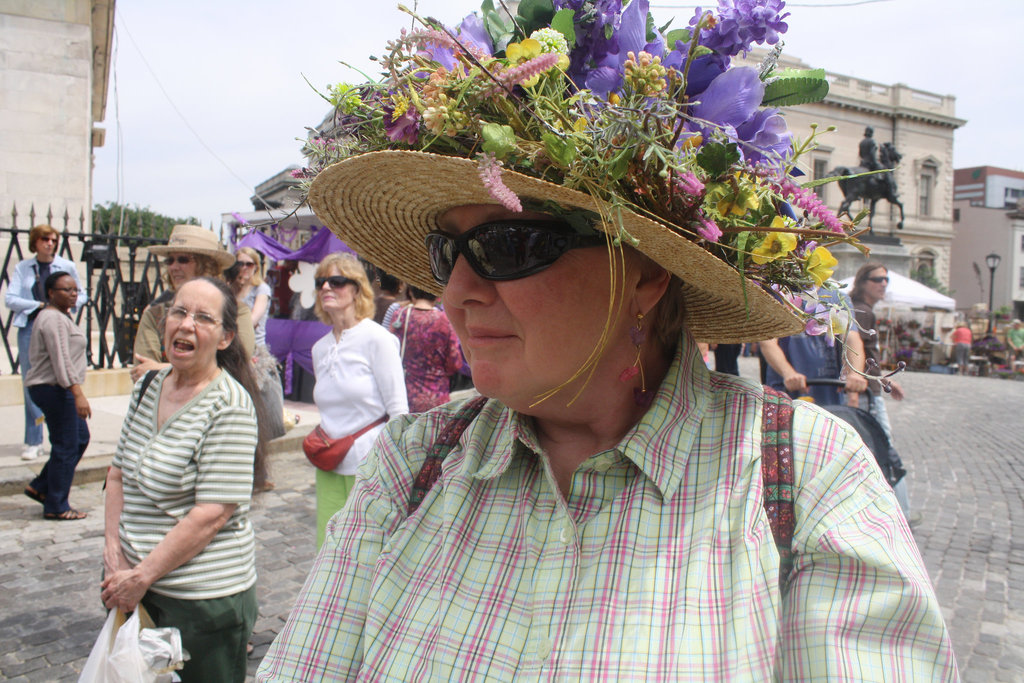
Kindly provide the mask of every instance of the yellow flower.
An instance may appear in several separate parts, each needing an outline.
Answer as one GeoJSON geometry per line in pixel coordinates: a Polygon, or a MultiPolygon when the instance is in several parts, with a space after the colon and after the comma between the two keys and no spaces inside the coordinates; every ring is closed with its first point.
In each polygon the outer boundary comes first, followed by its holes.
{"type": "Polygon", "coordinates": [[[827,248],[819,246],[810,253],[806,259],[806,268],[808,273],[814,280],[818,287],[822,286],[832,275],[835,267],[838,263],[837,259],[831,254],[827,248]]]}
{"type": "Polygon", "coordinates": [[[770,261],[773,261],[791,252],[797,245],[797,237],[794,233],[780,232],[771,232],[759,246],[752,251],[752,257],[754,262],[758,264],[764,264],[770,261]]]}
{"type": "Polygon", "coordinates": [[[519,43],[510,43],[506,48],[506,56],[511,64],[517,64],[541,55],[542,47],[540,42],[532,38],[528,38],[519,43]]]}

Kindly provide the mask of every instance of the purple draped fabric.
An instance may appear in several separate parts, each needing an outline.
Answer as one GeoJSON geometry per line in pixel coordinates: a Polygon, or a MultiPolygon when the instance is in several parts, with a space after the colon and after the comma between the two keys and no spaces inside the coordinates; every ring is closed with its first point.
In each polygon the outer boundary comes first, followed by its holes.
{"type": "Polygon", "coordinates": [[[273,261],[284,260],[295,260],[313,263],[318,263],[328,254],[340,251],[355,254],[355,252],[339,239],[328,229],[322,227],[314,232],[309,241],[296,250],[290,250],[268,235],[254,230],[237,241],[236,248],[247,247],[255,249],[273,261]]]}
{"type": "Polygon", "coordinates": [[[269,318],[266,325],[266,343],[271,352],[283,365],[285,372],[284,394],[292,393],[293,368],[295,362],[312,375],[314,374],[311,351],[315,342],[331,331],[330,326],[318,321],[299,321],[269,318]]]}

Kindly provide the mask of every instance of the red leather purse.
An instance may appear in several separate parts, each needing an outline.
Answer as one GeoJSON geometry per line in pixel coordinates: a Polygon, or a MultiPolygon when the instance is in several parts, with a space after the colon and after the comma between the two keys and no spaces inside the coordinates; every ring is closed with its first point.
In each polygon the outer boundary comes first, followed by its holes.
{"type": "Polygon", "coordinates": [[[332,471],[343,461],[355,440],[376,426],[386,423],[387,415],[354,433],[337,439],[331,439],[321,425],[317,425],[315,429],[306,436],[301,445],[308,460],[319,469],[326,471],[332,471]]]}

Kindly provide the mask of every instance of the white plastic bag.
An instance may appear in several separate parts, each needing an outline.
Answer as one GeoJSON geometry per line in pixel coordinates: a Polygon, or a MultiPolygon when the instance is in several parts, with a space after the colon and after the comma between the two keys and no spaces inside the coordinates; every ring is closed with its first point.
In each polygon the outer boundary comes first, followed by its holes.
{"type": "Polygon", "coordinates": [[[78,683],[169,683],[179,678],[172,672],[181,667],[186,656],[183,652],[179,631],[175,628],[156,628],[143,607],[139,605],[129,618],[119,610],[111,611],[83,669],[78,683]]]}
{"type": "Polygon", "coordinates": [[[79,677],[79,683],[108,683],[112,680],[109,674],[110,669],[108,660],[108,656],[115,634],[115,621],[119,614],[123,622],[123,614],[116,610],[111,610],[90,653],[89,657],[79,677]]]}

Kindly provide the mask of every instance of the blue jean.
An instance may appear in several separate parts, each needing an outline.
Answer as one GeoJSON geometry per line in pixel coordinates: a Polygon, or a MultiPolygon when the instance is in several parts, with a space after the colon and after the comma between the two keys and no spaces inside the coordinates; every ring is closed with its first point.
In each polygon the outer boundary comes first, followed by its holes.
{"type": "Polygon", "coordinates": [[[18,329],[17,341],[19,352],[19,368],[23,382],[23,395],[25,418],[24,444],[30,446],[36,446],[41,444],[43,440],[43,426],[38,420],[44,416],[42,412],[29,396],[28,388],[24,383],[25,378],[30,367],[29,350],[33,321],[29,321],[25,327],[18,329]]]}
{"type": "MultiPolygon", "coordinates": [[[[868,409],[870,413],[882,427],[890,443],[893,444],[892,433],[884,397],[880,394],[871,394],[868,409]]],[[[895,494],[905,518],[909,519],[911,513],[906,479],[907,480],[906,474],[893,488],[895,494]]]]}
{"type": "Polygon", "coordinates": [[[77,415],[73,392],[58,385],[33,385],[28,390],[36,404],[41,407],[49,431],[51,447],[49,458],[40,473],[31,483],[31,487],[44,496],[44,513],[57,515],[70,509],[68,499],[73,480],[75,470],[90,441],[90,433],[86,421],[77,415]]]}

